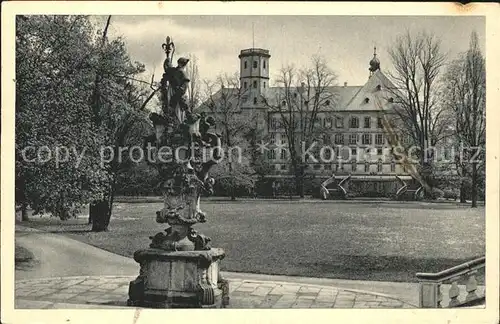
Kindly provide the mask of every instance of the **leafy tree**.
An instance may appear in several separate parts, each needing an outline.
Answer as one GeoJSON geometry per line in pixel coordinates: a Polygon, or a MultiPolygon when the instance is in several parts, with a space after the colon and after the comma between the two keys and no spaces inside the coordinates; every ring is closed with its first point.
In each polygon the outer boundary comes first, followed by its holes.
{"type": "Polygon", "coordinates": [[[114,195],[116,188],[116,181],[119,171],[129,166],[133,157],[130,151],[120,149],[133,146],[141,147],[143,137],[151,130],[144,107],[144,100],[147,96],[145,90],[139,85],[133,83],[137,75],[145,71],[143,64],[136,62],[132,62],[127,52],[123,39],[118,38],[108,42],[106,32],[110,22],[110,18],[108,18],[102,37],[102,42],[98,45],[97,66],[95,73],[94,88],[89,102],[93,112],[94,127],[104,136],[100,146],[108,148],[112,158],[106,159],[103,165],[109,176],[104,193],[100,198],[91,203],[89,211],[89,220],[92,224],[92,231],[107,231],[112,211],[114,195]]]}
{"type": "Polygon", "coordinates": [[[36,214],[44,210],[65,219],[79,206],[101,195],[104,189],[107,173],[99,167],[97,144],[101,136],[92,126],[92,116],[88,108],[87,99],[91,92],[93,43],[91,25],[86,17],[78,16],[18,16],[16,20],[16,189],[16,203],[21,206],[23,220],[27,220],[27,209],[30,204],[36,214]],[[62,153],[68,153],[68,160],[57,164],[54,160],[56,148],[62,153]]]}
{"type": "Polygon", "coordinates": [[[144,65],[130,60],[122,38],[108,41],[106,32],[110,22],[110,17],[102,34],[97,32],[86,16],[18,16],[16,35],[16,202],[20,205],[25,220],[29,204],[37,212],[46,211],[65,219],[81,206],[90,202],[90,214],[94,231],[107,230],[111,214],[117,174],[131,165],[130,152],[122,152],[120,148],[142,143],[142,136],[148,129],[147,115],[144,111],[145,103],[152,98],[135,76],[144,71],[144,65]],[[63,150],[69,156],[65,162],[55,164],[54,159],[49,159],[48,152],[55,154],[56,150],[63,150]],[[112,153],[112,160],[100,156],[106,151],[112,153]]]}

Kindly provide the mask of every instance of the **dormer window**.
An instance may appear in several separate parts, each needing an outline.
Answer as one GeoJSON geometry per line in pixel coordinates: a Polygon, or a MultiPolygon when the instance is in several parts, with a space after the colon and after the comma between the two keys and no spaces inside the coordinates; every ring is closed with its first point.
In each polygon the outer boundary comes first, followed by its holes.
{"type": "Polygon", "coordinates": [[[382,85],[377,85],[377,87],[376,87],[378,91],[380,91],[382,87],[380,86],[382,85]]]}
{"type": "Polygon", "coordinates": [[[325,103],[326,106],[329,106],[330,104],[330,100],[326,100],[325,103]]]}
{"type": "Polygon", "coordinates": [[[393,103],[394,102],[394,98],[390,97],[388,100],[389,103],[393,103]]]}
{"type": "Polygon", "coordinates": [[[365,103],[369,103],[369,98],[365,98],[364,101],[365,103]]]}

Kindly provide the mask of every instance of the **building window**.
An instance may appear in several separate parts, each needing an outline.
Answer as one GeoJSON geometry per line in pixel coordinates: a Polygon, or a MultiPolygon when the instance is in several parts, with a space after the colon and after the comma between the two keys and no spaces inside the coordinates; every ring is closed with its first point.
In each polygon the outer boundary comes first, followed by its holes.
{"type": "Polygon", "coordinates": [[[326,106],[329,106],[330,104],[330,100],[326,100],[325,103],[326,106]]]}
{"type": "Polygon", "coordinates": [[[320,170],[321,169],[321,165],[319,164],[315,164],[313,167],[314,170],[320,170]]]}
{"type": "Polygon", "coordinates": [[[368,164],[370,163],[365,163],[364,170],[364,172],[369,172],[370,165],[368,164]]]}
{"type": "Polygon", "coordinates": [[[377,145],[383,145],[384,143],[384,139],[383,134],[376,134],[375,143],[377,145]]]}
{"type": "Polygon", "coordinates": [[[357,148],[353,147],[355,148],[351,148],[351,155],[354,160],[357,156],[357,148]]]}
{"type": "Polygon", "coordinates": [[[325,160],[330,160],[332,155],[332,150],[328,149],[324,151],[325,153],[325,157],[324,155],[325,160]]]}
{"type": "Polygon", "coordinates": [[[253,88],[257,88],[257,81],[254,80],[253,83],[253,88]]]}
{"type": "Polygon", "coordinates": [[[280,154],[281,161],[282,160],[286,160],[288,157],[286,148],[282,148],[280,154]]]}
{"type": "Polygon", "coordinates": [[[263,69],[266,69],[266,62],[264,59],[263,64],[263,69]]]}
{"type": "Polygon", "coordinates": [[[331,141],[329,140],[331,139],[329,134],[323,134],[323,143],[326,144],[330,144],[331,141]]]}
{"type": "Polygon", "coordinates": [[[377,166],[377,171],[378,173],[382,172],[382,168],[383,164],[382,166],[382,162],[383,161],[379,160],[377,166]]]}
{"type": "Polygon", "coordinates": [[[287,165],[283,164],[282,164],[280,168],[282,169],[280,170],[286,170],[287,169],[287,165]]]}
{"type": "MultiPolygon", "coordinates": [[[[273,130],[277,130],[280,126],[280,121],[276,118],[272,118],[271,121],[271,129],[273,130]]],[[[275,135],[273,132],[272,136],[273,134],[273,144],[274,142],[275,135]]]]}
{"type": "Polygon", "coordinates": [[[377,148],[377,155],[383,155],[383,149],[381,148],[377,148]]]}
{"type": "Polygon", "coordinates": [[[380,86],[382,85],[377,85],[377,90],[380,91],[382,87],[380,86]]]}
{"type": "Polygon", "coordinates": [[[351,117],[350,122],[350,128],[359,128],[359,119],[356,117],[351,117]]]}
{"type": "Polygon", "coordinates": [[[394,98],[390,97],[388,100],[389,103],[393,103],[394,102],[394,98]]]}
{"type": "Polygon", "coordinates": [[[364,128],[371,128],[371,118],[369,117],[365,117],[364,120],[364,128]]]}
{"type": "Polygon", "coordinates": [[[362,144],[365,145],[370,145],[371,143],[371,134],[363,134],[362,137],[362,144]]]}
{"type": "Polygon", "coordinates": [[[357,134],[350,134],[349,137],[349,144],[352,145],[356,145],[357,143],[357,134]]]}
{"type": "Polygon", "coordinates": [[[367,103],[369,102],[369,98],[367,98],[369,97],[365,98],[364,102],[367,103]]]}
{"type": "Polygon", "coordinates": [[[396,166],[394,161],[392,161],[391,164],[391,172],[395,172],[395,166],[396,166]]]}
{"type": "Polygon", "coordinates": [[[266,88],[266,82],[263,82],[263,88],[266,88]]]}
{"type": "Polygon", "coordinates": [[[356,172],[357,170],[357,162],[355,161],[354,160],[351,164],[351,168],[352,172],[356,172]]]}
{"type": "Polygon", "coordinates": [[[402,136],[403,138],[403,144],[409,144],[411,141],[411,136],[408,134],[402,136]]]}
{"type": "Polygon", "coordinates": [[[244,85],[244,89],[247,89],[247,83],[245,80],[244,85]]]}
{"type": "Polygon", "coordinates": [[[247,69],[247,61],[244,61],[244,69],[247,69]]]}
{"type": "Polygon", "coordinates": [[[258,67],[258,63],[259,62],[255,61],[253,63],[253,68],[257,68],[258,67]]]}
{"type": "Polygon", "coordinates": [[[331,165],[329,164],[325,164],[324,166],[324,170],[331,170],[331,165]]]}
{"type": "Polygon", "coordinates": [[[377,128],[383,128],[382,118],[380,117],[378,117],[377,120],[377,128]]]}
{"type": "Polygon", "coordinates": [[[338,128],[344,128],[344,121],[342,117],[335,117],[335,127],[338,128]]]}
{"type": "Polygon", "coordinates": [[[276,156],[275,151],[276,150],[272,149],[268,151],[268,159],[273,160],[274,160],[276,156]]]}
{"type": "Polygon", "coordinates": [[[328,117],[324,118],[324,127],[327,128],[331,128],[332,126],[332,121],[331,117],[328,117]]]}
{"type": "Polygon", "coordinates": [[[253,99],[253,103],[254,105],[257,104],[257,97],[254,97],[253,99]]]}
{"type": "Polygon", "coordinates": [[[335,134],[334,140],[335,142],[335,144],[344,144],[344,135],[342,134],[335,134]]]}

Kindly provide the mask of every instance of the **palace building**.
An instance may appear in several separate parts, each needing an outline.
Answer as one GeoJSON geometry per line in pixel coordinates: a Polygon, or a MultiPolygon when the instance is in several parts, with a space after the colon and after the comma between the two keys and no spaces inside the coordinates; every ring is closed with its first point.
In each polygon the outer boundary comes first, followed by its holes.
{"type": "MultiPolygon", "coordinates": [[[[385,128],[384,116],[390,115],[394,104],[390,89],[396,88],[384,74],[375,50],[373,56],[369,62],[369,73],[366,83],[361,85],[347,85],[331,86],[323,90],[321,95],[325,98],[315,113],[314,124],[314,139],[313,158],[308,159],[304,171],[312,177],[326,180],[333,175],[340,180],[349,176],[352,182],[363,183],[363,191],[396,191],[401,182],[397,180],[396,174],[402,179],[411,180],[406,166],[395,161],[385,128]]],[[[311,98],[307,98],[303,90],[304,85],[285,89],[281,87],[270,87],[269,69],[271,56],[269,50],[256,48],[242,49],[239,55],[240,65],[240,80],[239,88],[222,88],[212,96],[212,102],[219,100],[231,101],[232,108],[237,107],[237,113],[257,116],[255,126],[260,128],[271,148],[266,153],[268,161],[273,167],[273,172],[267,176],[273,179],[289,178],[291,173],[290,155],[287,148],[286,135],[283,118],[291,113],[300,114],[299,109],[291,109],[296,111],[283,114],[283,109],[289,109],[290,101],[304,112],[301,118],[311,118],[307,113],[308,109],[299,105],[307,105],[311,98]]],[[[205,102],[199,109],[216,114],[215,109],[207,109],[209,103],[205,102]]],[[[406,144],[410,141],[402,135],[402,144],[406,144]]],[[[300,127],[295,131],[300,133],[300,127]]]]}

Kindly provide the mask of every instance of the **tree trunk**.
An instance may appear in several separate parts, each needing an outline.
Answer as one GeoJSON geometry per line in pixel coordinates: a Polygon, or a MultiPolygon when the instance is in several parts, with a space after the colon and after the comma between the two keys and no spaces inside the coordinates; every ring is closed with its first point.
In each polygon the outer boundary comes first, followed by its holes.
{"type": "Polygon", "coordinates": [[[471,206],[472,208],[476,208],[477,206],[478,183],[477,182],[478,178],[477,169],[477,163],[472,162],[472,179],[471,198],[472,201],[471,206]]]}
{"type": "Polygon", "coordinates": [[[460,203],[466,203],[466,189],[464,181],[462,181],[460,189],[460,203]]]}
{"type": "Polygon", "coordinates": [[[29,218],[27,210],[27,205],[26,203],[22,203],[21,206],[21,221],[29,221],[29,218]]]}
{"type": "Polygon", "coordinates": [[[89,211],[89,216],[92,220],[92,231],[97,232],[108,231],[109,219],[110,215],[109,204],[109,199],[104,199],[102,200],[93,202],[90,206],[89,211]]]}

